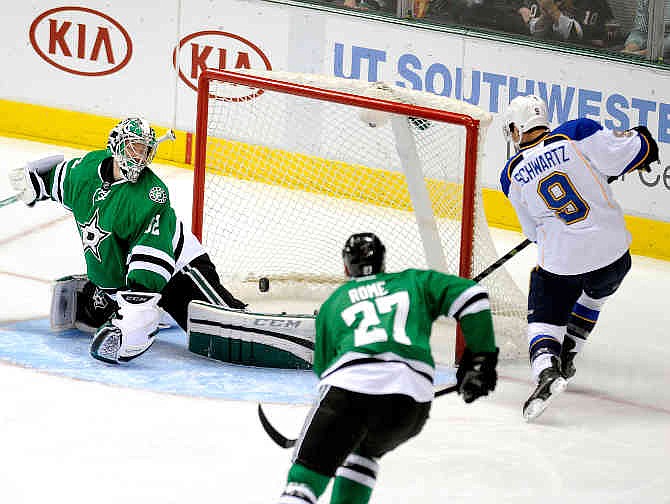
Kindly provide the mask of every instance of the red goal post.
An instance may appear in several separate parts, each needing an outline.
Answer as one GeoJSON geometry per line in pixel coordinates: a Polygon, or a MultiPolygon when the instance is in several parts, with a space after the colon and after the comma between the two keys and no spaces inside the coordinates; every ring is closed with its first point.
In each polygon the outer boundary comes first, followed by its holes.
{"type": "MultiPolygon", "coordinates": [[[[436,269],[470,278],[496,259],[481,203],[481,182],[477,172],[486,128],[491,121],[491,114],[464,102],[381,83],[371,83],[314,75],[252,70],[238,72],[206,70],[200,75],[198,91],[192,229],[211,254],[224,282],[255,284],[260,277],[269,277],[273,293],[280,282],[294,285],[289,298],[309,284],[319,285],[315,299],[323,298],[343,279],[339,254],[345,238],[353,232],[375,231],[387,245],[390,271],[411,267],[436,269]],[[293,262],[292,242],[281,239],[282,228],[290,228],[291,238],[310,250],[298,261],[293,262]],[[265,248],[256,262],[250,257],[259,246],[265,248]],[[264,217],[247,217],[258,210],[264,217]]],[[[518,305],[512,310],[503,307],[503,317],[519,318],[518,305]]],[[[462,352],[462,338],[458,338],[455,351],[457,357],[462,352]]],[[[514,293],[514,305],[521,299],[514,293]]],[[[510,355],[519,352],[516,344],[510,355]]]]}

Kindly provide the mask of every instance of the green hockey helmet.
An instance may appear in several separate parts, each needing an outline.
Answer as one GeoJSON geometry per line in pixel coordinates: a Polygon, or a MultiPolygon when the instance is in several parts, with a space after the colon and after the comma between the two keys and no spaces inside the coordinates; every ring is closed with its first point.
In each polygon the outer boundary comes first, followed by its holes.
{"type": "Polygon", "coordinates": [[[138,117],[128,117],[117,124],[110,133],[107,144],[107,148],[113,156],[119,167],[123,177],[131,183],[135,183],[139,178],[142,172],[152,161],[156,153],[157,143],[155,131],[146,120],[138,117]]]}

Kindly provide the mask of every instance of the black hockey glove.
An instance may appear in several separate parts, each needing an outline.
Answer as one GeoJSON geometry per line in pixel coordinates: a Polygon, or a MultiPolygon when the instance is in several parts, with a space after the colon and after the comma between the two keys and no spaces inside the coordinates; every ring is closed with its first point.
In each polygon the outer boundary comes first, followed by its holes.
{"type": "Polygon", "coordinates": [[[497,374],[496,369],[498,358],[499,349],[497,347],[495,352],[484,352],[472,353],[467,347],[463,354],[456,374],[457,380],[458,392],[466,403],[470,403],[494,390],[497,382],[497,374]]]}
{"type": "Polygon", "coordinates": [[[650,146],[649,151],[649,155],[644,165],[643,165],[638,169],[646,171],[651,171],[649,164],[659,161],[659,151],[658,146],[652,135],[646,126],[639,125],[631,129],[636,131],[648,141],[650,146]]]}

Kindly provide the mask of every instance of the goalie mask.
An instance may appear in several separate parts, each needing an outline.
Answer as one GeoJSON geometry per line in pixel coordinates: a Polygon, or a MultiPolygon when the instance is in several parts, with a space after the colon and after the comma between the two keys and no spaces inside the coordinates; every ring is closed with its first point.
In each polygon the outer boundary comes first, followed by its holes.
{"type": "MultiPolygon", "coordinates": [[[[513,136],[514,127],[519,131],[519,136],[535,128],[540,127],[549,128],[548,114],[546,103],[540,97],[533,95],[519,96],[511,101],[504,115],[503,133],[507,142],[514,141],[513,136]]],[[[514,144],[518,147],[518,141],[514,144]]]]}
{"type": "Polygon", "coordinates": [[[152,161],[156,153],[157,143],[155,131],[146,120],[136,117],[129,117],[117,124],[111,131],[108,139],[107,148],[112,154],[120,169],[122,176],[131,183],[135,183],[139,178],[141,173],[152,161]]]}
{"type": "Polygon", "coordinates": [[[355,277],[366,276],[384,272],[385,268],[385,247],[377,236],[372,233],[359,233],[350,236],[346,242],[342,252],[342,255],[346,273],[351,277],[355,277]]]}

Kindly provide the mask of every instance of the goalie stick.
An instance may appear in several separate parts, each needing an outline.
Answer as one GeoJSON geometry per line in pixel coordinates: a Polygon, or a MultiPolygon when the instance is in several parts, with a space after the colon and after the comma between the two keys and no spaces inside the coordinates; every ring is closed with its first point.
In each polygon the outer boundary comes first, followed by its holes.
{"type": "Polygon", "coordinates": [[[4,199],[0,200],[0,208],[7,206],[14,203],[18,201],[18,197],[15,195],[4,199]]]}
{"type": "MultiPolygon", "coordinates": [[[[270,422],[262,408],[262,406],[259,402],[257,411],[260,422],[265,431],[272,440],[279,446],[286,449],[294,447],[297,442],[297,438],[293,439],[287,437],[280,433],[270,422]]],[[[434,394],[435,398],[439,396],[449,394],[458,390],[458,385],[453,385],[441,389],[437,389],[434,394]]]]}

